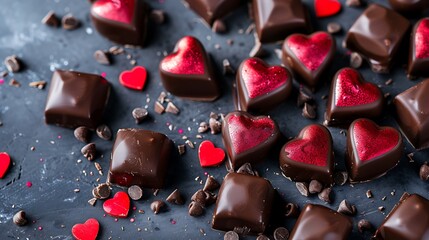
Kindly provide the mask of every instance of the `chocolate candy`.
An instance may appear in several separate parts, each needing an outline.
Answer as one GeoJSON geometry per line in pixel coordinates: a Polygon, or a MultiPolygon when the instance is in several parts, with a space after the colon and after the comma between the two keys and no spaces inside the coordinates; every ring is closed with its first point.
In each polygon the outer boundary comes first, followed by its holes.
{"type": "Polygon", "coordinates": [[[397,205],[393,209],[376,232],[374,238],[377,240],[394,240],[398,239],[417,240],[429,239],[429,201],[423,197],[417,194],[408,195],[406,192],[397,205]]]}
{"type": "Polygon", "coordinates": [[[323,32],[316,32],[309,36],[307,36],[300,34],[291,34],[284,42],[282,50],[282,62],[293,70],[295,78],[314,90],[318,84],[320,77],[332,61],[336,48],[335,41],[329,33],[323,32]]]}
{"type": "Polygon", "coordinates": [[[396,129],[389,127],[380,127],[372,121],[368,119],[357,119],[349,127],[347,138],[347,144],[346,163],[349,174],[350,182],[362,182],[371,180],[382,176],[399,163],[403,153],[403,146],[401,134],[396,129]]]}
{"type": "Polygon", "coordinates": [[[209,57],[200,41],[192,36],[187,36],[178,41],[175,48],[175,52],[165,57],[161,62],[159,66],[160,75],[165,89],[175,95],[186,99],[202,101],[212,101],[220,96],[220,89],[209,57]]]}
{"type": "Polygon", "coordinates": [[[429,147],[429,135],[427,134],[429,131],[429,117],[426,112],[429,112],[429,95],[427,94],[429,91],[429,79],[427,79],[396,96],[393,102],[396,108],[397,121],[403,133],[408,140],[414,147],[416,149],[421,149],[429,147]]]}
{"type": "Polygon", "coordinates": [[[111,183],[126,187],[137,185],[143,187],[159,189],[164,186],[165,179],[173,145],[171,140],[168,137],[161,133],[140,129],[119,129],[116,138],[112,151],[108,181],[111,183]]]}
{"type": "Polygon", "coordinates": [[[390,68],[402,41],[403,41],[410,25],[409,21],[396,12],[377,4],[371,4],[354,23],[347,34],[345,41],[346,47],[352,51],[357,52],[366,58],[374,72],[379,73],[385,73],[389,72],[390,68]]]}
{"type": "Polygon", "coordinates": [[[412,77],[417,76],[429,76],[429,18],[423,18],[415,24],[412,32],[408,66],[408,75],[412,77]]]}
{"type": "Polygon", "coordinates": [[[268,110],[286,100],[290,94],[292,89],[292,76],[286,68],[279,66],[268,66],[263,60],[256,58],[248,58],[242,62],[237,72],[236,80],[237,84],[237,101],[238,109],[245,111],[267,112],[268,110]]]}
{"type": "Polygon", "coordinates": [[[95,27],[100,34],[112,41],[121,44],[126,44],[139,46],[143,46],[145,41],[147,28],[148,16],[148,6],[144,0],[123,0],[119,1],[111,0],[99,0],[92,4],[90,13],[92,21],[95,27]]]}
{"type": "Polygon", "coordinates": [[[409,14],[418,14],[423,12],[424,11],[429,8],[429,1],[425,0],[389,0],[389,2],[393,9],[399,12],[409,14]]]}
{"type": "Polygon", "coordinates": [[[311,28],[308,10],[300,0],[291,0],[287,1],[281,0],[253,0],[253,12],[256,28],[256,32],[260,41],[264,43],[269,42],[283,41],[290,33],[305,33],[309,32],[311,28]]]}
{"type": "Polygon", "coordinates": [[[261,177],[236,173],[228,173],[224,179],[220,189],[212,220],[212,227],[217,230],[228,231],[233,230],[242,234],[254,234],[263,233],[266,229],[268,225],[272,210],[272,206],[275,198],[275,191],[269,181],[261,177]]]}
{"type": "Polygon", "coordinates": [[[363,117],[368,118],[374,118],[379,117],[382,113],[384,102],[384,98],[380,89],[374,84],[366,82],[357,70],[350,68],[343,68],[337,72],[333,79],[326,111],[325,118],[327,125],[337,125],[348,124],[355,119],[363,117]]]}
{"type": "Polygon", "coordinates": [[[280,151],[279,162],[282,172],[285,177],[297,182],[309,182],[312,180],[317,180],[326,185],[330,185],[333,183],[334,163],[334,157],[332,145],[332,138],[330,133],[326,127],[318,124],[313,124],[304,128],[296,138],[286,143],[280,151]]]}
{"type": "Polygon", "coordinates": [[[346,240],[348,239],[353,227],[351,219],[341,214],[326,207],[319,205],[308,204],[302,211],[290,235],[289,240],[316,239],[325,239],[346,240]]]}
{"type": "Polygon", "coordinates": [[[202,17],[205,22],[211,26],[214,22],[216,20],[220,19],[224,17],[239,7],[243,2],[242,0],[185,0],[188,6],[195,12],[202,17]]]}
{"type": "Polygon", "coordinates": [[[72,71],[56,70],[53,74],[47,99],[45,110],[45,120],[47,124],[53,124],[64,127],[73,128],[84,126],[94,130],[101,121],[110,93],[110,85],[106,79],[98,75],[72,71]]]}
{"type": "Polygon", "coordinates": [[[236,111],[228,114],[224,119],[222,130],[223,141],[229,158],[228,167],[235,170],[245,163],[254,163],[263,161],[265,159],[275,143],[280,139],[280,133],[277,124],[270,118],[266,116],[260,116],[256,117],[244,112],[236,111]]]}

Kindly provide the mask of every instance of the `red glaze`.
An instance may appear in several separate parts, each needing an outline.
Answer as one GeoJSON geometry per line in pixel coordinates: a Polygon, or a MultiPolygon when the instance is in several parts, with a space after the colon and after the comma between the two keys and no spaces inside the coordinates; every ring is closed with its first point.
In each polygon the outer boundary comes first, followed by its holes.
{"type": "Polygon", "coordinates": [[[255,98],[262,95],[267,94],[277,89],[283,85],[289,80],[287,71],[285,68],[278,66],[274,66],[270,67],[261,60],[256,58],[248,58],[243,64],[241,70],[242,70],[241,75],[247,90],[249,98],[255,98]]]}
{"type": "Polygon", "coordinates": [[[325,60],[331,50],[333,46],[333,42],[329,34],[322,32],[314,34],[310,37],[308,37],[301,35],[294,35],[290,36],[287,40],[287,44],[290,49],[308,70],[313,71],[317,70],[322,64],[325,60]]]}
{"type": "Polygon", "coordinates": [[[142,90],[144,87],[146,82],[147,76],[147,72],[145,68],[141,66],[137,66],[132,69],[132,70],[128,71],[124,71],[120,74],[119,78],[119,82],[125,87],[137,90],[142,90]]]}
{"type": "Polygon", "coordinates": [[[416,58],[419,59],[429,58],[429,18],[425,18],[427,19],[422,20],[419,25],[416,31],[415,36],[415,40],[414,38],[415,44],[416,54],[416,58]]]}
{"type": "Polygon", "coordinates": [[[240,116],[232,115],[228,120],[228,129],[232,145],[232,150],[237,154],[242,153],[261,144],[270,138],[274,134],[275,128],[275,124],[273,120],[267,117],[256,119],[252,119],[244,116],[240,116]]]}
{"type": "Polygon", "coordinates": [[[223,161],[225,157],[225,153],[223,149],[221,148],[216,148],[212,142],[208,140],[204,140],[206,141],[201,142],[198,152],[201,167],[207,167],[216,166],[220,165],[223,161]]]}
{"type": "Polygon", "coordinates": [[[327,17],[332,16],[338,13],[341,9],[341,4],[339,1],[335,0],[315,0],[314,3],[316,15],[318,17],[327,17]]]}
{"type": "Polygon", "coordinates": [[[322,167],[327,165],[330,154],[330,136],[318,125],[311,125],[306,128],[303,134],[301,139],[297,139],[286,144],[284,150],[289,158],[294,161],[303,163],[322,167]]]}
{"type": "Polygon", "coordinates": [[[118,217],[123,218],[127,217],[130,207],[130,200],[128,194],[125,192],[121,191],[116,193],[113,198],[106,200],[103,205],[103,208],[105,212],[113,217],[118,217]]]}
{"type": "Polygon", "coordinates": [[[2,179],[5,175],[10,165],[11,161],[10,156],[5,152],[0,152],[0,179],[2,179]]]}
{"type": "Polygon", "coordinates": [[[355,122],[353,129],[354,140],[356,148],[359,158],[362,162],[368,161],[387,153],[395,148],[399,143],[400,139],[399,132],[392,128],[381,128],[373,122],[366,119],[362,119],[355,122]]]}
{"type": "Polygon", "coordinates": [[[341,107],[346,107],[363,105],[372,103],[378,100],[382,97],[378,87],[374,84],[362,81],[358,72],[354,69],[346,68],[341,71],[338,76],[335,88],[335,105],[341,107]]]}
{"type": "Polygon", "coordinates": [[[111,20],[127,24],[131,24],[133,20],[134,10],[135,4],[135,0],[97,0],[92,6],[92,11],[101,17],[111,20]]]}
{"type": "Polygon", "coordinates": [[[190,36],[186,36],[179,41],[177,45],[177,51],[167,56],[162,60],[161,64],[161,68],[165,71],[175,74],[192,75],[201,75],[205,73],[204,51],[196,38],[190,36]]]}
{"type": "Polygon", "coordinates": [[[99,230],[99,223],[96,219],[92,218],[90,218],[83,224],[75,224],[72,228],[72,234],[76,240],[95,240],[97,237],[99,230]]]}

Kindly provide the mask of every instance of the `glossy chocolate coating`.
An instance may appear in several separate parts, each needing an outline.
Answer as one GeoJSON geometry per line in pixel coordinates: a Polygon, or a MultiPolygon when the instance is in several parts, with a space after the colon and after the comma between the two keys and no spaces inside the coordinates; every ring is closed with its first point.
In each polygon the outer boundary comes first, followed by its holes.
{"type": "Polygon", "coordinates": [[[167,173],[169,163],[173,144],[168,137],[161,133],[140,129],[119,129],[116,138],[112,152],[108,180],[110,183],[126,187],[134,185],[138,185],[142,187],[153,188],[158,189],[163,187],[167,173]]]}
{"type": "Polygon", "coordinates": [[[221,19],[239,7],[245,1],[241,0],[185,0],[185,1],[191,9],[204,19],[204,21],[211,26],[215,20],[221,19]]]}
{"type": "Polygon", "coordinates": [[[45,120],[47,124],[53,124],[64,127],[72,128],[76,128],[80,126],[85,126],[91,129],[95,129],[101,123],[104,111],[108,101],[110,93],[110,85],[106,79],[98,75],[71,71],[57,70],[53,73],[45,109],[45,120]]]}
{"type": "Polygon", "coordinates": [[[253,17],[255,21],[256,29],[260,42],[265,43],[270,42],[283,41],[290,33],[305,33],[309,32],[311,28],[308,11],[304,4],[299,0],[291,0],[287,1],[281,0],[253,0],[253,17]]]}
{"type": "Polygon", "coordinates": [[[393,61],[410,26],[410,22],[405,18],[394,11],[377,4],[371,4],[361,15],[355,22],[349,30],[345,40],[345,46],[352,51],[357,52],[366,58],[374,72],[379,73],[385,73],[389,72],[393,61]]]}
{"type": "Polygon", "coordinates": [[[416,149],[429,148],[429,84],[429,79],[427,79],[396,96],[393,102],[396,108],[396,118],[403,134],[414,147],[416,149]]]}
{"type": "MultiPolygon", "coordinates": [[[[423,18],[415,24],[411,36],[410,51],[409,55],[408,70],[408,75],[411,77],[421,76],[425,76],[425,77],[429,76],[429,52],[428,54],[429,48],[429,26],[428,28],[429,22],[429,18],[423,18]],[[416,47],[417,41],[422,41],[422,48],[426,49],[425,53],[418,57],[416,55],[416,47]],[[419,39],[416,38],[417,31],[419,27],[425,27],[426,29],[420,33],[419,39]]],[[[419,51],[424,51],[423,49],[419,51]]],[[[429,4],[429,1],[426,2],[429,4]]]]}
{"type": "Polygon", "coordinates": [[[425,0],[389,0],[389,2],[393,9],[399,12],[407,14],[418,14],[423,12],[424,11],[429,8],[429,1],[425,0]]]}
{"type": "MultiPolygon", "coordinates": [[[[144,0],[122,0],[119,5],[126,4],[121,2],[134,1],[134,12],[131,23],[127,23],[106,18],[97,14],[94,9],[101,1],[96,2],[91,6],[91,10],[90,15],[93,23],[98,32],[105,37],[114,42],[121,44],[133,45],[138,46],[144,46],[146,37],[148,18],[148,6],[144,0]]],[[[113,6],[117,6],[116,3],[112,3],[113,6]]],[[[106,2],[110,0],[104,1],[106,2]]]]}
{"type": "Polygon", "coordinates": [[[291,240],[318,240],[323,239],[342,240],[346,240],[348,239],[353,227],[351,219],[341,214],[326,207],[319,205],[308,204],[304,208],[301,213],[288,239],[291,240]]]}
{"type": "Polygon", "coordinates": [[[275,196],[275,191],[269,181],[261,177],[236,173],[228,173],[224,179],[221,188],[220,188],[212,220],[212,228],[223,231],[227,231],[240,229],[242,231],[255,235],[264,232],[268,226],[272,211],[272,207],[275,196]]]}
{"type": "Polygon", "coordinates": [[[393,209],[376,232],[374,238],[377,240],[418,240],[429,239],[429,201],[425,198],[417,194],[410,195],[406,193],[406,195],[402,197],[400,201],[393,209]]]}

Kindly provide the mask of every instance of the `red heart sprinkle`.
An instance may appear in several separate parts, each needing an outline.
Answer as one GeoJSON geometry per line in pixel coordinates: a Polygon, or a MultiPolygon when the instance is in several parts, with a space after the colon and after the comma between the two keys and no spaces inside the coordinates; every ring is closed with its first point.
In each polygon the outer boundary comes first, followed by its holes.
{"type": "Polygon", "coordinates": [[[119,0],[121,1],[113,0],[97,0],[92,6],[92,11],[101,17],[111,20],[129,24],[133,21],[134,10],[135,4],[135,0],[119,0]]]}
{"type": "Polygon", "coordinates": [[[414,41],[415,41],[415,51],[416,51],[415,55],[417,59],[422,59],[429,58],[429,18],[426,18],[422,20],[417,28],[414,41]]]}
{"type": "Polygon", "coordinates": [[[99,230],[99,222],[95,219],[94,218],[90,218],[83,224],[75,224],[72,229],[72,235],[78,240],[95,240],[97,237],[99,230]]]}
{"type": "Polygon", "coordinates": [[[10,156],[5,152],[0,152],[0,179],[2,179],[5,175],[10,165],[11,161],[10,156]]]}
{"type": "Polygon", "coordinates": [[[207,167],[216,166],[220,165],[223,161],[225,157],[225,153],[223,149],[221,148],[216,148],[212,142],[208,140],[202,141],[199,147],[198,153],[200,161],[200,165],[203,167],[207,167]]]}
{"type": "Polygon", "coordinates": [[[118,217],[123,218],[127,217],[130,207],[130,202],[128,194],[125,192],[121,191],[116,193],[112,199],[109,199],[104,202],[103,207],[104,211],[108,214],[114,217],[118,217]]]}
{"type": "Polygon", "coordinates": [[[319,17],[327,17],[332,16],[338,13],[341,9],[341,4],[339,1],[335,0],[315,0],[314,4],[315,8],[316,16],[319,17]]]}
{"type": "Polygon", "coordinates": [[[119,82],[124,86],[128,88],[138,90],[142,90],[144,87],[146,82],[147,76],[147,72],[145,68],[141,66],[137,66],[132,69],[132,70],[128,71],[124,71],[120,74],[119,78],[119,82]]]}

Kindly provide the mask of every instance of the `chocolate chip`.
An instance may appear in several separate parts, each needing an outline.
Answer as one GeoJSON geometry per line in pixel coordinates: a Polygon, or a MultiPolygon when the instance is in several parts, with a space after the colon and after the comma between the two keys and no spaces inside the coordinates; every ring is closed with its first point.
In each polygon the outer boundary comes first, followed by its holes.
{"type": "Polygon", "coordinates": [[[363,61],[362,57],[359,53],[355,52],[352,52],[350,56],[350,65],[352,68],[356,68],[356,69],[361,67],[363,61]]]}
{"type": "Polygon", "coordinates": [[[216,33],[225,33],[227,30],[227,28],[225,24],[222,20],[220,20],[218,19],[214,21],[212,27],[212,31],[216,33]]]}
{"type": "Polygon", "coordinates": [[[300,107],[304,106],[305,103],[309,103],[313,102],[313,98],[311,92],[308,88],[301,86],[300,85],[298,99],[297,98],[297,103],[298,107],[300,107]]]}
{"type": "Polygon", "coordinates": [[[137,185],[133,185],[128,188],[128,194],[131,199],[136,201],[141,199],[143,195],[143,191],[142,188],[141,188],[137,185]]]}
{"type": "Polygon", "coordinates": [[[20,62],[16,55],[12,55],[5,58],[4,63],[6,67],[9,72],[18,72],[21,68],[20,62]]]}
{"type": "Polygon", "coordinates": [[[229,232],[226,232],[224,236],[224,240],[239,240],[239,236],[236,232],[232,231],[227,231],[229,232]]]}
{"type": "Polygon", "coordinates": [[[323,186],[320,182],[316,180],[312,180],[309,185],[309,193],[313,194],[318,193],[322,192],[323,186]]]}
{"type": "Polygon", "coordinates": [[[82,142],[84,143],[88,143],[89,141],[90,134],[90,130],[86,127],[84,126],[83,126],[76,128],[74,131],[74,135],[77,140],[82,142]]]}
{"type": "Polygon", "coordinates": [[[326,188],[322,190],[318,195],[319,199],[327,203],[330,203],[331,202],[331,198],[330,197],[332,189],[330,188],[326,188]]]}
{"type": "Polygon", "coordinates": [[[366,194],[367,198],[372,198],[373,197],[372,192],[371,190],[367,190],[366,194]]]}
{"type": "Polygon", "coordinates": [[[208,131],[209,127],[209,125],[205,122],[201,122],[199,125],[198,132],[200,133],[204,133],[208,131]]]}
{"type": "Polygon", "coordinates": [[[346,2],[346,6],[351,7],[358,7],[362,6],[362,1],[360,0],[347,0],[346,2]]]}
{"type": "Polygon", "coordinates": [[[209,126],[211,130],[211,134],[217,134],[221,132],[222,124],[217,120],[213,118],[210,118],[209,121],[209,126]]]}
{"type": "Polygon", "coordinates": [[[200,216],[202,215],[204,211],[203,207],[200,203],[193,201],[189,204],[188,211],[189,215],[192,216],[197,217],[195,216],[200,216]]]}
{"type": "Polygon", "coordinates": [[[154,107],[154,111],[159,114],[163,114],[165,110],[164,106],[159,102],[157,101],[155,101],[154,107]]]}
{"type": "Polygon", "coordinates": [[[150,16],[149,16],[152,21],[158,24],[162,24],[164,23],[166,19],[165,12],[161,10],[155,9],[150,12],[150,16]]]}
{"type": "Polygon", "coordinates": [[[334,175],[334,180],[335,184],[342,186],[343,185],[347,182],[348,178],[348,173],[344,171],[340,171],[342,172],[336,172],[334,175]]]}
{"type": "Polygon", "coordinates": [[[90,206],[95,206],[97,199],[98,198],[93,197],[95,198],[92,198],[88,200],[88,204],[92,205],[90,206]]]}
{"type": "Polygon", "coordinates": [[[277,230],[276,228],[273,235],[275,240],[287,240],[289,236],[289,232],[286,228],[282,227],[278,227],[277,230]]]}
{"type": "Polygon", "coordinates": [[[112,133],[110,129],[107,125],[104,124],[99,126],[96,129],[96,133],[98,136],[99,137],[104,140],[110,140],[112,136],[112,133]]]}
{"type": "Polygon", "coordinates": [[[296,182],[296,187],[301,194],[302,195],[308,197],[309,195],[309,193],[308,184],[304,182],[296,182]]]}
{"type": "Polygon", "coordinates": [[[286,212],[285,216],[287,217],[291,217],[294,218],[298,217],[300,213],[299,206],[296,204],[292,203],[288,203],[287,205],[286,203],[286,212]]]}
{"type": "Polygon", "coordinates": [[[91,161],[95,158],[96,152],[96,145],[94,143],[90,143],[86,145],[81,149],[81,152],[84,156],[85,157],[90,161],[91,161]]]}
{"type": "Polygon", "coordinates": [[[92,193],[95,198],[100,199],[105,199],[109,197],[111,192],[109,185],[105,183],[101,184],[100,183],[97,187],[93,188],[92,193]]]}
{"type": "Polygon", "coordinates": [[[157,214],[165,207],[165,203],[162,201],[160,200],[156,200],[152,202],[150,206],[151,210],[155,213],[153,214],[157,214]]]}
{"type": "Polygon", "coordinates": [[[356,213],[356,209],[354,205],[351,205],[348,201],[344,199],[340,204],[337,211],[340,213],[348,215],[354,215],[356,213]]]}
{"type": "Polygon", "coordinates": [[[179,189],[175,189],[166,199],[166,201],[167,201],[174,204],[179,205],[183,205],[185,202],[183,198],[178,190],[179,189]]]}
{"type": "Polygon", "coordinates": [[[215,178],[209,175],[206,180],[205,184],[203,188],[203,191],[207,191],[211,192],[219,188],[220,186],[220,184],[215,179],[215,178]]]}
{"type": "Polygon", "coordinates": [[[110,65],[111,61],[110,63],[109,57],[105,52],[101,50],[98,50],[94,52],[93,56],[96,61],[100,64],[106,65],[110,65]]]}
{"type": "Polygon", "coordinates": [[[176,105],[173,104],[173,102],[168,102],[167,106],[165,110],[166,112],[176,114],[176,115],[179,114],[180,110],[178,109],[176,105]]]}
{"type": "Polygon", "coordinates": [[[420,168],[419,174],[421,179],[425,181],[428,181],[429,179],[429,166],[427,162],[425,162],[420,168]]]}
{"type": "Polygon", "coordinates": [[[329,23],[328,23],[327,27],[327,31],[332,34],[335,34],[341,32],[342,28],[340,24],[333,22],[329,23]]]}
{"type": "Polygon", "coordinates": [[[185,145],[181,144],[183,145],[178,145],[178,149],[179,155],[183,155],[186,151],[186,149],[185,145]]]}
{"type": "Polygon", "coordinates": [[[358,223],[358,229],[360,233],[363,233],[365,231],[370,231],[373,227],[371,223],[367,220],[365,219],[361,219],[358,223]]]}
{"type": "Polygon", "coordinates": [[[136,124],[139,124],[148,117],[148,111],[146,109],[142,108],[135,108],[134,110],[133,108],[132,115],[135,120],[136,124]]]}
{"type": "Polygon", "coordinates": [[[62,23],[63,29],[68,30],[73,30],[78,28],[80,24],[79,20],[74,17],[71,13],[64,15],[61,21],[62,23]]]}
{"type": "Polygon", "coordinates": [[[58,27],[60,25],[60,21],[58,17],[56,15],[54,11],[49,11],[43,18],[41,21],[43,24],[53,27],[58,27]]]}
{"type": "Polygon", "coordinates": [[[250,175],[255,176],[259,175],[257,174],[256,174],[254,170],[253,171],[252,167],[250,163],[246,163],[242,165],[237,171],[237,173],[250,175]]]}
{"type": "Polygon", "coordinates": [[[22,210],[18,211],[13,217],[13,223],[17,225],[18,226],[22,226],[26,225],[27,222],[26,213],[22,210]]]}
{"type": "Polygon", "coordinates": [[[257,240],[270,240],[267,236],[263,235],[259,235],[256,239],[257,240]]]}

